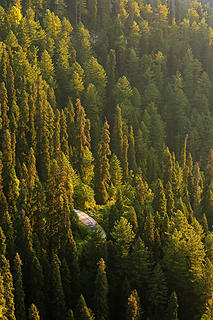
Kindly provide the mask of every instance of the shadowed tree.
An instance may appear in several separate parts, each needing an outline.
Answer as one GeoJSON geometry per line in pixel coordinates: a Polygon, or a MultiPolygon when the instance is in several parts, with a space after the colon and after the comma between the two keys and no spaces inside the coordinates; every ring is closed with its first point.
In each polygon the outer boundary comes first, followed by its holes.
{"type": "Polygon", "coordinates": [[[105,269],[106,268],[104,260],[103,261],[102,257],[98,264],[98,272],[96,277],[95,286],[94,309],[95,313],[95,315],[97,320],[107,320],[109,315],[108,306],[108,283],[106,274],[105,269]]]}
{"type": "Polygon", "coordinates": [[[31,304],[30,308],[29,309],[29,320],[40,320],[39,312],[37,308],[34,304],[31,304]]]}

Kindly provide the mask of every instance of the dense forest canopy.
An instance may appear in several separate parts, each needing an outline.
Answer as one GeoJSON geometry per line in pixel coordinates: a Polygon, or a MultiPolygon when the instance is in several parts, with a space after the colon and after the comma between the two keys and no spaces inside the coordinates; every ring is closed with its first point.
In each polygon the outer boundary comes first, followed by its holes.
{"type": "Polygon", "coordinates": [[[160,320],[211,320],[213,316],[213,90],[213,2],[169,0],[50,0],[0,0],[0,318],[4,320],[160,320]],[[79,222],[73,208],[89,212],[108,234],[106,240],[97,228],[94,232],[79,222]]]}

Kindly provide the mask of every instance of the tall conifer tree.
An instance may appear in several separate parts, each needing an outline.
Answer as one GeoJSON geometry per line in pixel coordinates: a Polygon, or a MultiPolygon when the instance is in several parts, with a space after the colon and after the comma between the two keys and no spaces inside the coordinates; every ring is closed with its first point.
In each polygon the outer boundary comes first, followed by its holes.
{"type": "Polygon", "coordinates": [[[95,286],[94,308],[94,309],[96,317],[97,320],[107,320],[109,315],[108,306],[108,283],[105,268],[106,268],[105,263],[103,259],[101,259],[98,264],[98,272],[96,277],[95,286]]]}
{"type": "Polygon", "coordinates": [[[109,146],[110,140],[109,126],[107,122],[106,120],[103,128],[102,133],[101,140],[97,148],[96,155],[95,179],[95,183],[96,199],[98,203],[106,203],[108,199],[108,195],[107,191],[108,189],[108,185],[110,178],[109,167],[110,169],[109,161],[108,157],[111,155],[111,151],[109,146]]]}

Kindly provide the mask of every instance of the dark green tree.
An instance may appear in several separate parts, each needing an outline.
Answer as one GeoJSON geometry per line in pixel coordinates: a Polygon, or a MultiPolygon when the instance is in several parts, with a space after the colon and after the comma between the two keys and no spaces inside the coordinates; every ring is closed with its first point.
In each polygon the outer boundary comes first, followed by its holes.
{"type": "Polygon", "coordinates": [[[104,260],[103,261],[102,257],[98,264],[98,272],[96,277],[95,286],[94,308],[96,319],[105,320],[109,318],[108,301],[108,283],[105,268],[106,268],[104,260]]]}
{"type": "Polygon", "coordinates": [[[10,266],[9,261],[4,257],[6,256],[2,255],[0,257],[0,264],[1,274],[3,279],[4,287],[4,291],[5,303],[6,311],[5,316],[9,319],[14,320],[16,319],[14,311],[15,311],[15,304],[13,291],[14,291],[12,274],[11,274],[10,270],[10,266]]]}
{"type": "Polygon", "coordinates": [[[23,286],[22,275],[22,262],[20,257],[18,253],[16,253],[13,263],[13,275],[14,287],[15,307],[15,315],[17,320],[21,320],[21,319],[25,320],[26,319],[25,304],[25,295],[23,286]]]}
{"type": "Polygon", "coordinates": [[[53,319],[57,319],[61,317],[65,318],[65,300],[63,288],[61,278],[60,267],[61,263],[57,255],[55,254],[54,254],[52,259],[51,266],[51,275],[52,297],[51,301],[52,307],[51,313],[53,319]]]}
{"type": "Polygon", "coordinates": [[[87,306],[84,298],[82,294],[81,294],[79,298],[77,306],[76,305],[75,318],[77,320],[94,320],[94,318],[90,310],[87,306]]]}
{"type": "Polygon", "coordinates": [[[130,126],[129,137],[129,142],[128,157],[129,169],[134,170],[132,171],[136,172],[137,168],[135,152],[135,142],[133,128],[134,127],[130,126]]]}
{"type": "Polygon", "coordinates": [[[178,303],[177,296],[175,292],[172,292],[172,293],[169,300],[167,311],[167,319],[176,320],[178,320],[178,303]]]}
{"type": "Polygon", "coordinates": [[[158,211],[161,216],[164,216],[167,212],[167,200],[165,194],[163,185],[161,180],[159,179],[158,178],[157,182],[154,195],[153,206],[156,211],[158,211]]]}
{"type": "Polygon", "coordinates": [[[66,320],[74,320],[74,317],[73,312],[70,308],[67,313],[67,315],[66,320]]]}
{"type": "Polygon", "coordinates": [[[6,301],[4,295],[4,288],[3,279],[1,275],[0,276],[0,307],[2,320],[8,320],[8,318],[6,316],[6,310],[7,312],[6,305],[6,301]]]}
{"type": "Polygon", "coordinates": [[[101,140],[97,148],[96,155],[95,178],[94,176],[95,184],[95,191],[96,201],[99,203],[106,203],[108,199],[108,186],[110,178],[109,168],[110,168],[108,156],[109,157],[111,153],[111,151],[109,146],[110,140],[109,126],[106,120],[103,128],[102,133],[101,140]]]}
{"type": "Polygon", "coordinates": [[[0,228],[0,254],[5,255],[6,255],[6,238],[4,233],[1,227],[0,228]]]}
{"type": "Polygon", "coordinates": [[[123,145],[123,153],[122,162],[123,176],[123,180],[126,182],[128,179],[129,171],[128,154],[128,150],[129,148],[128,139],[126,135],[124,136],[123,145]]]}
{"type": "Polygon", "coordinates": [[[115,110],[114,117],[112,132],[112,142],[111,142],[113,154],[114,152],[122,163],[123,155],[123,136],[122,121],[121,108],[117,105],[115,110]]]}

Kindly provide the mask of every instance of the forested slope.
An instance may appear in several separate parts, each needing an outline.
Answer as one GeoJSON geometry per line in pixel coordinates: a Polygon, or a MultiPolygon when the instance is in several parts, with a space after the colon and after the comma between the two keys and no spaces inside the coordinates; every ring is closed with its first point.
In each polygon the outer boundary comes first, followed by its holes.
{"type": "Polygon", "coordinates": [[[1,0],[0,5],[0,318],[6,320],[72,320],[94,319],[99,320],[123,319],[142,320],[212,319],[213,314],[213,157],[213,10],[209,3],[155,0],[151,3],[139,0],[1,0]],[[90,212],[107,233],[107,239],[80,224],[73,208],[90,212]]]}

